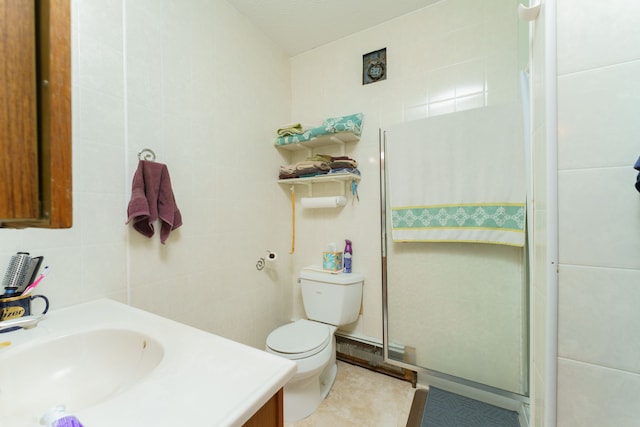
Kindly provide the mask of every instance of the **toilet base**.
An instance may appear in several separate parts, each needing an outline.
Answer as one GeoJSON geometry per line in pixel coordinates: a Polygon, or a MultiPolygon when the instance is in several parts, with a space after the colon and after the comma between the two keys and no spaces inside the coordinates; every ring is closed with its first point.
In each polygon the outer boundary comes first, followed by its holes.
{"type": "Polygon", "coordinates": [[[320,393],[323,400],[327,397],[335,381],[337,373],[337,365],[334,360],[334,362],[328,366],[320,377],[320,393]]]}
{"type": "Polygon", "coordinates": [[[286,422],[294,422],[305,418],[313,413],[328,394],[335,381],[337,370],[337,366],[334,357],[319,376],[314,376],[291,383],[287,383],[284,388],[284,417],[286,422]]]}

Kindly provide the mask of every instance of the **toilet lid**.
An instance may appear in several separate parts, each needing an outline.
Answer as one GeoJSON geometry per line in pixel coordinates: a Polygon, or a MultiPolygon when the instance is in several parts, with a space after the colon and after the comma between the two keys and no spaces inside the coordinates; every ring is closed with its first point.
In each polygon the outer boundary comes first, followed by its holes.
{"type": "Polygon", "coordinates": [[[328,325],[302,319],[295,322],[282,326],[271,332],[267,338],[267,345],[271,350],[291,359],[297,359],[311,356],[319,352],[326,347],[331,337],[330,329],[328,325]]]}

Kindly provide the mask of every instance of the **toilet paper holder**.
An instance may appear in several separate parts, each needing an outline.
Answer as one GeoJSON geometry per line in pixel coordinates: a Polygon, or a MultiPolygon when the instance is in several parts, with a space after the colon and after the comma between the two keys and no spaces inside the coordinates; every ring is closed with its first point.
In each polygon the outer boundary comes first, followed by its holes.
{"type": "Polygon", "coordinates": [[[276,261],[278,256],[276,253],[271,251],[267,250],[267,256],[265,257],[260,257],[256,263],[256,269],[259,271],[263,270],[267,264],[267,263],[271,263],[276,261]]]}

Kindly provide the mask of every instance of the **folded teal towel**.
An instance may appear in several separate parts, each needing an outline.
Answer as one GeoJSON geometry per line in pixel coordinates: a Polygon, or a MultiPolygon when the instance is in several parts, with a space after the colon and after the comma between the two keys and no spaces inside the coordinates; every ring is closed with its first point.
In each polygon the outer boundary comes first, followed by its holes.
{"type": "Polygon", "coordinates": [[[329,118],[324,121],[322,126],[309,129],[299,134],[281,136],[275,139],[274,144],[280,146],[298,143],[308,141],[315,137],[330,134],[344,132],[350,132],[357,136],[361,136],[361,131],[363,116],[362,112],[351,115],[329,118]]]}
{"type": "Polygon", "coordinates": [[[361,136],[361,130],[363,115],[362,113],[358,113],[351,115],[326,119],[323,124],[323,126],[328,133],[348,132],[352,132],[356,135],[361,136]]]}

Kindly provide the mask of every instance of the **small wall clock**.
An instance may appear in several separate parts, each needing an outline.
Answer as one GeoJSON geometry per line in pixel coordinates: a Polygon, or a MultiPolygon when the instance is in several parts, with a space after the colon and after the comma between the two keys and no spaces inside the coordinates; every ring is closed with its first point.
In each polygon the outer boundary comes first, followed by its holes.
{"type": "Polygon", "coordinates": [[[363,85],[380,81],[386,79],[387,72],[386,47],[363,55],[363,70],[362,79],[363,85]]]}

